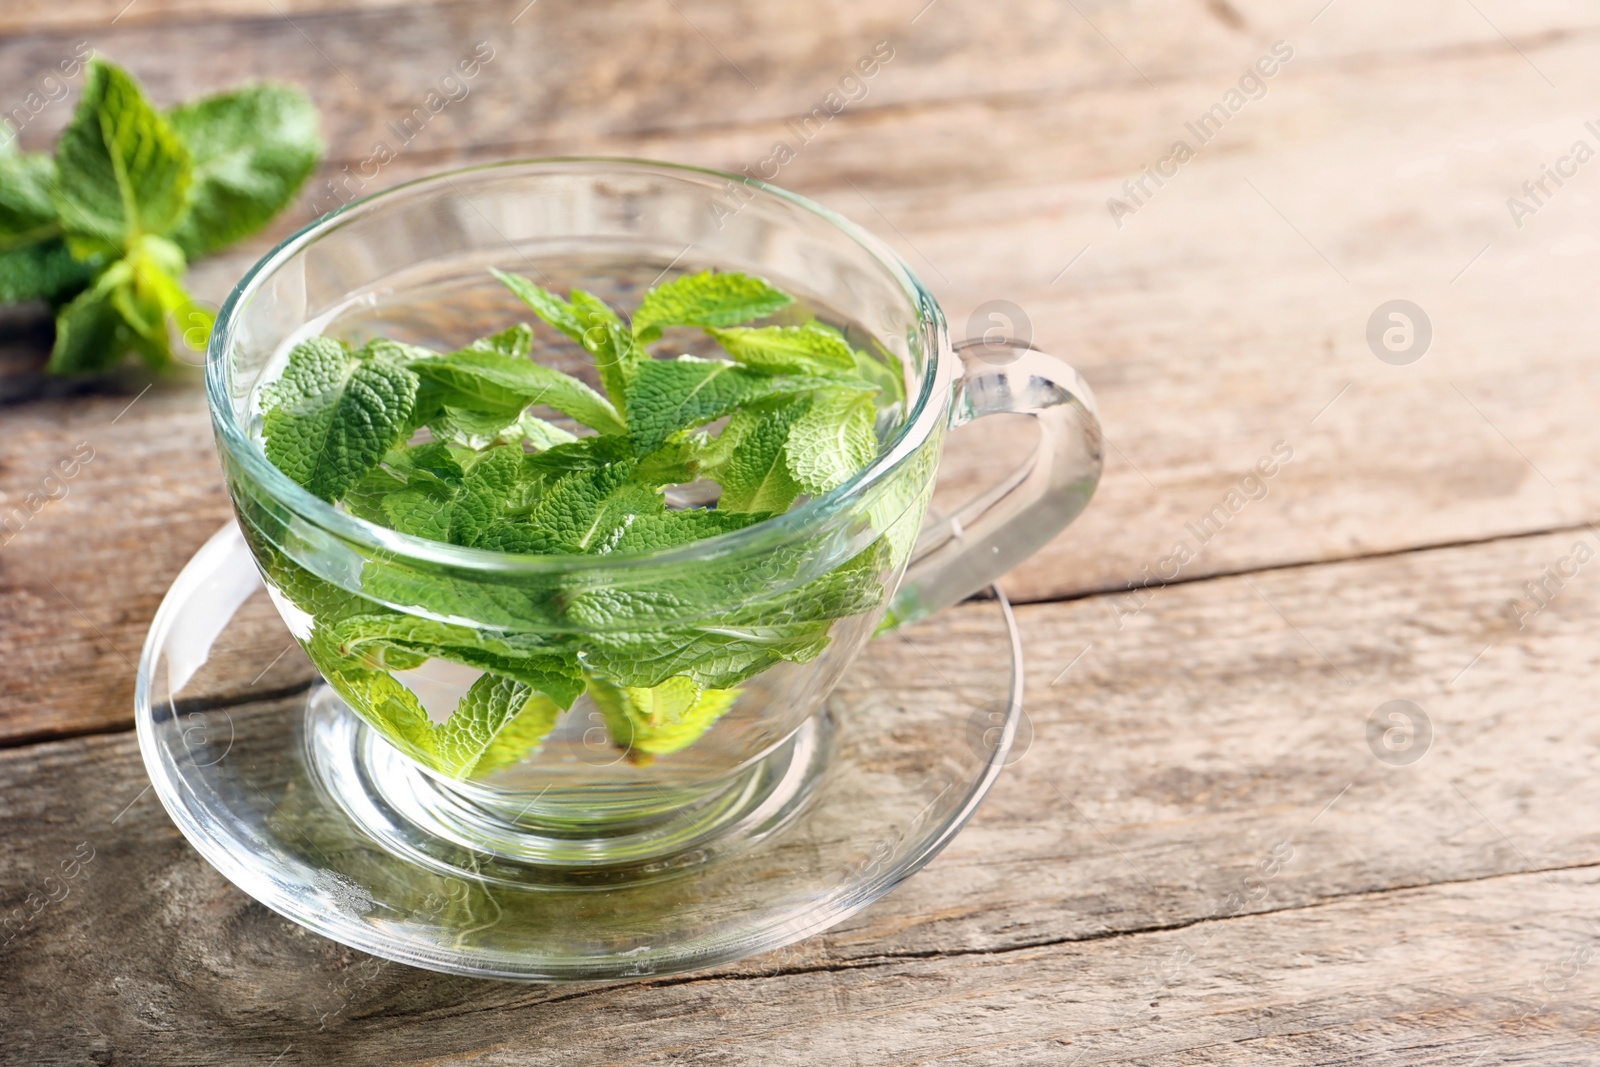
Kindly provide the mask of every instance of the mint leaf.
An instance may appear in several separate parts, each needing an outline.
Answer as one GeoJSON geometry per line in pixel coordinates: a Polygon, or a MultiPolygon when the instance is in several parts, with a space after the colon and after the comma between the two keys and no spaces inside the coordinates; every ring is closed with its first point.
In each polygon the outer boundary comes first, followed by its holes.
{"type": "Polygon", "coordinates": [[[0,303],[12,303],[33,300],[58,301],[82,292],[95,275],[93,267],[73,257],[62,239],[53,239],[36,244],[0,251],[0,303]]]}
{"type": "Polygon", "coordinates": [[[648,360],[631,330],[607,304],[585,291],[573,289],[571,305],[574,313],[585,326],[579,342],[593,357],[602,383],[618,410],[625,412],[627,387],[641,363],[648,360]]]}
{"type": "Polygon", "coordinates": [[[790,304],[793,299],[760,278],[736,272],[718,273],[708,270],[697,274],[680,277],[647,293],[634,317],[634,330],[641,344],[647,344],[660,336],[663,326],[729,327],[768,315],[790,304]]]}
{"type": "MultiPolygon", "coordinates": [[[[475,545],[484,532],[510,508],[519,503],[523,452],[515,446],[501,446],[468,456],[463,466],[447,455],[440,457],[433,469],[414,467],[405,489],[390,493],[380,505],[396,531],[465,546],[475,545]]],[[[409,450],[417,454],[431,450],[448,451],[445,445],[434,444],[409,450]]]]}
{"type": "Polygon", "coordinates": [[[340,655],[383,662],[386,653],[397,649],[419,657],[441,659],[483,669],[525,683],[549,697],[565,710],[583,690],[583,682],[576,658],[563,649],[531,634],[504,634],[399,613],[351,616],[335,624],[329,631],[340,655]]]}
{"type": "Polygon", "coordinates": [[[856,368],[855,353],[839,333],[819,324],[813,323],[800,326],[778,326],[758,328],[737,327],[724,329],[710,328],[706,331],[738,362],[754,368],[780,373],[852,373],[856,368]]]}
{"type": "Polygon", "coordinates": [[[336,501],[367,474],[402,437],[416,397],[418,380],[410,371],[384,359],[360,357],[339,340],[316,337],[292,349],[284,376],[263,390],[265,450],[269,459],[299,484],[325,500],[336,501]]]}
{"type": "Polygon", "coordinates": [[[342,498],[343,505],[349,514],[380,525],[388,525],[392,521],[384,509],[384,501],[392,494],[406,490],[410,481],[406,473],[390,464],[400,465],[408,454],[417,450],[401,447],[386,454],[383,460],[347,491],[342,498]]]}
{"type": "Polygon", "coordinates": [[[286,86],[258,85],[219,94],[168,111],[167,120],[193,159],[193,172],[184,212],[171,236],[190,259],[211,253],[262,228],[289,203],[323,154],[316,109],[304,92],[286,86]]]}
{"type": "Polygon", "coordinates": [[[82,292],[61,310],[56,317],[56,335],[48,367],[49,372],[60,374],[78,374],[98,372],[115,363],[125,352],[125,327],[112,299],[115,292],[132,272],[125,268],[119,273],[106,272],[93,287],[82,292]]]}
{"type": "Polygon", "coordinates": [[[480,342],[483,347],[472,347],[439,357],[415,361],[408,365],[420,376],[444,389],[439,398],[445,406],[454,406],[515,419],[523,409],[535,403],[548,406],[604,433],[620,432],[625,428],[614,407],[603,397],[577,379],[521,356],[511,355],[480,342]]]}
{"type": "Polygon", "coordinates": [[[614,433],[584,437],[553,447],[541,453],[528,456],[524,461],[524,467],[530,474],[541,476],[552,482],[563,475],[581,471],[593,471],[609,465],[631,460],[634,454],[628,438],[614,433]]]}
{"type": "Polygon", "coordinates": [[[635,367],[645,358],[628,327],[607,304],[583,290],[573,289],[570,302],[525,278],[491,268],[491,272],[543,320],[580,345],[593,356],[602,384],[617,412],[624,411],[626,385],[635,367]]]}
{"type": "MultiPolygon", "coordinates": [[[[743,606],[720,611],[715,619],[700,624],[621,630],[600,629],[590,635],[582,658],[591,671],[621,686],[653,687],[681,674],[704,688],[734,688],[781,661],[804,663],[813,660],[827,647],[833,622],[878,609],[884,598],[883,576],[889,560],[888,548],[881,539],[845,563],[797,588],[751,600],[743,606]]],[[[647,605],[617,589],[606,594],[575,597],[573,616],[613,625],[647,605]]],[[[718,590],[713,601],[726,601],[725,588],[740,581],[738,575],[700,574],[696,580],[704,587],[718,590]]],[[[686,589],[669,611],[681,617],[694,602],[692,591],[686,589]]]]}
{"type": "Polygon", "coordinates": [[[263,535],[251,521],[242,521],[240,528],[255,557],[272,585],[290,602],[315,620],[318,626],[326,627],[342,619],[357,615],[382,613],[390,609],[359,596],[315,574],[295,561],[263,535]]]}
{"type": "MultiPolygon", "coordinates": [[[[831,387],[842,392],[856,387],[851,382],[832,379],[773,376],[724,361],[682,356],[675,360],[650,360],[641,365],[628,388],[628,425],[638,453],[647,454],[664,444],[669,436],[679,430],[705,424],[744,406],[771,397],[790,395],[831,387]]],[[[862,382],[859,389],[871,389],[862,382]]]]}
{"type": "Polygon", "coordinates": [[[524,277],[490,268],[492,274],[534,311],[541,319],[557,329],[575,342],[582,343],[584,333],[587,327],[568,302],[524,277]]]}
{"type": "MultiPolygon", "coordinates": [[[[111,301],[129,330],[126,336],[128,343],[142,353],[151,367],[160,370],[171,364],[168,320],[192,302],[178,280],[184,271],[185,261],[182,252],[173,243],[155,235],[142,235],[135,239],[122,263],[128,268],[128,280],[112,290],[111,301]]],[[[209,318],[204,331],[209,335],[209,318]]],[[[121,356],[121,351],[113,351],[112,356],[121,356]]]]}
{"type": "Polygon", "coordinates": [[[601,712],[614,743],[627,750],[631,762],[646,763],[648,758],[680,750],[697,740],[719,717],[727,712],[740,694],[738,690],[703,689],[689,678],[679,676],[652,688],[618,687],[598,679],[590,681],[589,694],[601,712]]]}
{"type": "Polygon", "coordinates": [[[57,182],[54,159],[42,153],[0,153],[0,302],[9,303],[40,299],[58,302],[82,291],[94,277],[94,268],[73,258],[62,238],[53,192],[57,182]]]}
{"type": "Polygon", "coordinates": [[[766,512],[743,514],[724,511],[719,508],[715,510],[703,509],[687,509],[637,514],[615,542],[611,550],[616,553],[649,551],[676,546],[741,529],[769,517],[766,512]]]}
{"type": "Polygon", "coordinates": [[[122,69],[97,60],[90,63],[83,94],[73,119],[58,141],[56,159],[59,176],[53,197],[74,253],[82,257],[92,253],[124,250],[141,234],[167,234],[183,214],[192,168],[191,156],[164,117],[149,104],[136,82],[122,69]]]}
{"type": "Polygon", "coordinates": [[[907,562],[921,533],[928,506],[932,498],[939,455],[935,450],[922,449],[914,456],[875,492],[868,506],[868,514],[874,529],[879,532],[890,567],[898,567],[907,562]]]}
{"type": "Polygon", "coordinates": [[[906,386],[903,371],[898,357],[884,350],[874,342],[874,347],[878,348],[880,354],[877,358],[862,350],[853,351],[855,376],[879,387],[891,403],[903,403],[906,399],[906,386]]]}
{"type": "Polygon", "coordinates": [[[789,469],[796,481],[809,492],[820,495],[838,487],[868,465],[877,454],[878,444],[875,429],[876,412],[871,394],[841,389],[819,391],[808,409],[795,422],[790,431],[786,448],[789,469]]]}
{"type": "Polygon", "coordinates": [[[414,693],[385,670],[356,668],[330,669],[312,652],[312,658],[332,686],[354,709],[375,726],[428,762],[436,763],[437,744],[435,727],[414,693]]]}
{"type": "Polygon", "coordinates": [[[447,721],[434,729],[439,768],[459,778],[481,777],[520,761],[536,748],[553,728],[563,709],[550,699],[520,681],[486,673],[468,689],[447,721]]]}
{"type": "Polygon", "coordinates": [[[529,514],[526,522],[503,524],[485,533],[484,545],[506,551],[601,554],[612,551],[638,515],[656,515],[665,510],[661,494],[632,480],[635,464],[630,460],[591,470],[574,471],[557,479],[529,514]]]}
{"type": "Polygon", "coordinates": [[[532,352],[533,330],[524,323],[519,323],[501,332],[476,340],[460,351],[467,352],[487,352],[507,357],[526,359],[532,352]]]}
{"type": "Polygon", "coordinates": [[[706,689],[731,689],[782,661],[810,662],[827,646],[828,622],[774,627],[741,626],[735,631],[686,628],[669,630],[594,634],[584,653],[584,661],[595,673],[623,686],[650,688],[681,674],[706,689]]]}
{"type": "Polygon", "coordinates": [[[101,371],[111,366],[130,350],[142,352],[152,367],[160,368],[170,363],[168,316],[191,302],[175,277],[182,271],[183,257],[177,247],[161,238],[146,234],[135,241],[127,257],[112,264],[97,278],[93,287],[83,292],[58,313],[55,345],[48,369],[54,373],[72,374],[101,371]]]}
{"type": "Polygon", "coordinates": [[[524,412],[509,420],[504,414],[487,413],[445,405],[438,416],[428,422],[437,439],[477,450],[504,444],[527,443],[539,451],[577,440],[575,436],[564,429],[524,412]]]}
{"type": "Polygon", "coordinates": [[[787,446],[792,427],[812,406],[809,398],[802,399],[770,410],[742,410],[734,415],[722,436],[733,440],[730,457],[715,476],[723,490],[717,509],[735,512],[783,513],[804,490],[790,472],[787,456],[787,446]]]}
{"type": "Polygon", "coordinates": [[[50,156],[40,153],[0,154],[0,252],[38,243],[60,235],[60,228],[56,208],[52,198],[52,190],[56,183],[55,165],[50,156]]]}

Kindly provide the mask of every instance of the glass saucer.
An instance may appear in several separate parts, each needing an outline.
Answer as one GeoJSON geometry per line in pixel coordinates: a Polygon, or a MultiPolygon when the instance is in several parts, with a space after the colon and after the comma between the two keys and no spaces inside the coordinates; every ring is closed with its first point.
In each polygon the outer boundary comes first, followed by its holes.
{"type": "Polygon", "coordinates": [[[821,711],[765,767],[771,781],[751,784],[747,806],[698,836],[691,819],[681,829],[682,847],[624,869],[541,864],[507,847],[482,848],[448,828],[422,790],[376,789],[373,778],[403,782],[402,760],[323,685],[275,612],[238,530],[231,523],[212,538],[180,573],[156,617],[142,655],[136,713],[140,747],[156,793],[188,841],[229,879],[264,905],[324,936],[379,957],[433,970],[490,978],[538,981],[591,981],[666,974],[704,968],[790,944],[830,927],[881,897],[932,859],[970,817],[1005,763],[1021,710],[1021,650],[1010,607],[1001,597],[964,605],[870,643],[821,711]]]}

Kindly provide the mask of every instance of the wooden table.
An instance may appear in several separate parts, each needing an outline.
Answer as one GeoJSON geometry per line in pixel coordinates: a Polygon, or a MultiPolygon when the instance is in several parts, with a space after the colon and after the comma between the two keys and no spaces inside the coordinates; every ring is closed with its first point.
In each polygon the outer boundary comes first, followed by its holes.
{"type": "MultiPolygon", "coordinates": [[[[1024,308],[1034,342],[1073,361],[1099,393],[1110,445],[1105,480],[1087,516],[1008,580],[1025,632],[1032,741],[971,825],[929,869],[850,922],[789,950],[704,974],[609,987],[551,989],[469,981],[380,964],[305,932],[246,898],[190,850],[148,791],[131,726],[134,661],[158,601],[185,560],[228,516],[197,377],[59,383],[40,376],[49,327],[29,312],[0,317],[0,508],[16,508],[81,441],[94,456],[0,551],[0,912],[11,915],[83,841],[94,851],[80,878],[0,949],[0,1063],[953,1064],[1570,1064],[1599,1062],[1600,732],[1588,719],[1600,693],[1599,366],[1600,163],[1573,159],[1574,141],[1600,148],[1600,8],[1561,0],[1064,0],[724,3],[707,0],[9,0],[0,11],[0,105],[11,110],[82,40],[130,67],[161,103],[264,75],[304,85],[320,104],[331,154],[306,201],[370,154],[480,41],[494,58],[365,189],[463,163],[548,154],[624,154],[753,169],[882,41],[893,57],[777,177],[884,235],[936,290],[958,328],[987,300],[1024,308]],[[1375,311],[1400,298],[1426,313],[1432,342],[1393,352],[1367,338],[1375,311]],[[1419,732],[1385,734],[1393,700],[1412,701],[1419,732]],[[1275,448],[1292,456],[1266,480],[1247,477],[1275,448]]],[[[199,292],[217,299],[258,254],[317,210],[303,201],[264,237],[194,271],[199,292]]],[[[32,115],[21,140],[45,147],[70,114],[72,96],[32,115]]]]}

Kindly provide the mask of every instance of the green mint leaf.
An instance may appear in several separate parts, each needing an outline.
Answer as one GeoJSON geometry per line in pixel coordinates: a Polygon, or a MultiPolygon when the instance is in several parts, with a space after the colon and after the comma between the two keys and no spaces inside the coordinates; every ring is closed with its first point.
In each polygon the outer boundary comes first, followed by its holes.
{"type": "Polygon", "coordinates": [[[444,390],[440,395],[443,404],[514,418],[525,408],[535,403],[551,407],[603,433],[619,433],[625,428],[613,405],[580,380],[521,356],[509,355],[487,346],[467,348],[451,354],[409,363],[411,370],[444,390]]]}
{"type": "Polygon", "coordinates": [[[726,459],[725,434],[714,438],[704,433],[676,435],[662,446],[640,459],[635,477],[640,483],[655,486],[689,483],[703,477],[711,477],[726,459]]]}
{"type": "Polygon", "coordinates": [[[603,434],[579,438],[574,441],[558,445],[540,453],[527,456],[524,461],[524,468],[529,474],[553,481],[561,476],[581,471],[594,471],[612,464],[621,463],[632,459],[634,454],[629,439],[621,434],[603,434]]]}
{"type": "Polygon", "coordinates": [[[848,561],[778,597],[754,600],[726,614],[722,621],[736,627],[778,628],[823,623],[871,611],[881,603],[884,595],[883,576],[888,565],[889,546],[880,538],[848,561]]]}
{"type": "Polygon", "coordinates": [[[335,501],[373,469],[405,433],[417,392],[418,378],[405,368],[383,359],[360,357],[339,340],[318,337],[299,344],[290,354],[284,376],[263,391],[265,450],[269,459],[299,484],[324,500],[335,501]]]}
{"type": "Polygon", "coordinates": [[[729,327],[768,315],[792,303],[792,298],[760,278],[736,272],[716,273],[709,270],[698,274],[684,276],[648,292],[634,316],[634,330],[641,344],[647,344],[659,337],[663,326],[729,327]]]}
{"type": "Polygon", "coordinates": [[[112,300],[113,295],[132,273],[122,264],[122,270],[107,270],[92,288],[85,290],[59,311],[56,317],[56,334],[48,369],[52,374],[82,374],[102,371],[119,361],[126,350],[126,328],[112,300]]]}
{"type": "Polygon", "coordinates": [[[922,449],[885,484],[875,491],[868,506],[868,513],[874,529],[879,533],[891,568],[897,568],[907,562],[920,535],[935,483],[934,473],[939,458],[937,451],[922,449]]]}
{"type": "Polygon", "coordinates": [[[573,289],[570,302],[525,278],[490,268],[491,272],[543,320],[580,345],[594,358],[601,382],[617,412],[624,412],[626,386],[636,366],[645,358],[630,329],[607,304],[583,290],[573,289]]]}
{"type": "MultiPolygon", "coordinates": [[[[883,576],[888,563],[888,546],[881,539],[838,567],[781,595],[754,596],[743,606],[721,612],[717,618],[703,623],[634,630],[598,630],[590,635],[583,659],[593,672],[621,686],[653,687],[681,674],[704,688],[734,688],[781,661],[805,663],[820,655],[830,641],[829,633],[835,620],[874,611],[884,600],[883,576]]],[[[578,597],[574,603],[574,617],[596,616],[613,625],[648,606],[612,591],[611,595],[578,597]]],[[[742,580],[740,575],[703,573],[696,578],[704,587],[718,589],[717,600],[727,598],[723,590],[742,580]]],[[[692,590],[685,590],[669,610],[681,616],[694,601],[692,590]]]]}
{"type": "Polygon", "coordinates": [[[508,421],[504,414],[486,413],[447,405],[428,424],[437,439],[474,449],[482,449],[504,444],[526,443],[540,451],[578,440],[570,432],[525,412],[508,421]]]}
{"type": "Polygon", "coordinates": [[[32,300],[61,301],[82,292],[94,277],[95,272],[92,266],[73,257],[62,239],[53,239],[0,252],[0,303],[13,303],[32,300]]]}
{"type": "Polygon", "coordinates": [[[487,352],[511,358],[526,359],[532,351],[533,337],[533,330],[526,323],[519,323],[503,331],[487,337],[478,339],[461,351],[470,352],[487,352]]]}
{"type": "MultiPolygon", "coordinates": [[[[405,533],[464,546],[474,546],[483,533],[509,509],[520,502],[523,452],[518,446],[506,445],[467,455],[459,464],[453,456],[444,455],[433,468],[413,467],[405,489],[389,494],[380,505],[395,529],[405,533]]],[[[449,451],[447,446],[432,444],[407,451],[432,456],[431,450],[449,451]]]]}
{"type": "Polygon", "coordinates": [[[723,490],[717,508],[733,512],[763,512],[776,514],[787,511],[804,489],[790,472],[787,456],[787,446],[792,427],[811,407],[810,397],[803,397],[798,400],[769,410],[742,410],[734,415],[721,436],[732,440],[731,455],[715,476],[723,490]]]}
{"type": "Polygon", "coordinates": [[[630,460],[590,470],[580,470],[560,477],[539,500],[524,522],[502,524],[485,534],[484,545],[507,551],[602,554],[612,551],[633,522],[641,515],[655,515],[665,510],[661,494],[632,480],[635,464],[630,460]]]}
{"type": "Polygon", "coordinates": [[[187,208],[171,236],[191,259],[213,252],[261,229],[290,202],[323,154],[316,109],[304,92],[286,86],[260,85],[233,90],[170,110],[166,117],[193,160],[193,173],[187,196],[187,208]]]}
{"type": "MultiPolygon", "coordinates": [[[[767,398],[797,394],[823,388],[845,391],[855,387],[847,381],[818,377],[783,377],[763,373],[729,362],[684,356],[674,360],[650,360],[642,363],[628,389],[629,429],[639,454],[647,454],[662,446],[673,433],[710,422],[744,406],[767,398]]],[[[871,389],[862,382],[858,389],[871,389]]]]}
{"type": "Polygon", "coordinates": [[[855,376],[880,388],[890,403],[903,403],[906,399],[906,384],[899,358],[884,350],[874,342],[874,347],[878,347],[880,354],[877,358],[862,350],[854,350],[853,355],[855,376]]]}
{"type": "Polygon", "coordinates": [[[407,367],[414,361],[434,358],[438,355],[430,349],[385,338],[375,338],[368,341],[359,351],[360,357],[366,359],[377,359],[407,367]]]}
{"type": "Polygon", "coordinates": [[[94,267],[73,258],[62,237],[53,191],[58,183],[54,160],[44,153],[0,153],[0,304],[34,300],[61,301],[82,292],[94,277],[94,267]]]}
{"type": "Polygon", "coordinates": [[[128,256],[107,268],[89,289],[81,293],[58,313],[55,345],[48,369],[53,373],[71,374],[103,371],[116,364],[129,350],[141,353],[152,367],[160,370],[171,363],[168,322],[171,315],[191,302],[175,277],[182,272],[183,258],[176,245],[148,234],[135,241],[128,256]]]}
{"type": "Polygon", "coordinates": [[[425,659],[437,658],[485,670],[525,683],[550,698],[563,709],[568,708],[583,690],[583,678],[575,656],[533,635],[505,634],[398,613],[350,616],[329,628],[339,655],[383,664],[395,649],[425,659]]]}
{"type": "Polygon", "coordinates": [[[491,273],[516,295],[543,320],[577,343],[583,344],[583,336],[587,326],[578,316],[571,304],[526,278],[491,268],[491,273]]]}
{"type": "Polygon", "coordinates": [[[447,721],[435,728],[439,768],[459,778],[482,777],[520,761],[537,748],[553,728],[563,710],[555,702],[520,681],[486,673],[468,689],[447,721]]]}
{"type": "Polygon", "coordinates": [[[308,642],[308,653],[334,689],[359,713],[376,727],[431,764],[437,762],[436,728],[414,693],[386,670],[345,667],[341,669],[324,663],[312,649],[320,643],[315,640],[308,642]]]}
{"type": "Polygon", "coordinates": [[[90,63],[83,94],[73,119],[57,144],[58,184],[54,190],[56,206],[74,254],[84,257],[90,254],[125,250],[139,235],[168,233],[177,224],[185,208],[192,169],[190,154],[165,118],[146,100],[136,82],[122,69],[97,60],[90,63]]]}
{"type": "Polygon", "coordinates": [[[808,409],[795,422],[790,431],[786,448],[789,469],[795,480],[808,492],[819,495],[838,487],[868,465],[876,456],[878,445],[875,429],[876,411],[871,393],[830,388],[817,393],[808,409]]]}
{"type": "MultiPolygon", "coordinates": [[[[162,370],[171,365],[169,319],[193,303],[179,281],[185,266],[184,256],[174,243],[154,235],[143,235],[135,239],[122,263],[128,268],[128,281],[112,290],[111,301],[129,330],[127,340],[154,370],[162,370]]],[[[207,315],[204,332],[208,335],[210,323],[207,315]]]]}
{"type": "Polygon", "coordinates": [[[59,235],[60,228],[52,191],[57,182],[53,158],[42,153],[0,154],[0,251],[10,250],[46,241],[59,235]]]}
{"type": "Polygon", "coordinates": [[[707,689],[730,689],[782,661],[810,662],[827,646],[829,622],[775,627],[739,627],[737,632],[692,628],[636,632],[603,632],[592,635],[583,657],[596,674],[624,687],[652,688],[680,675],[707,689]]]}
{"type": "Polygon", "coordinates": [[[253,522],[240,522],[241,530],[271,584],[295,606],[324,626],[355,615],[381,613],[389,609],[348,591],[310,571],[293,560],[259,531],[253,522]]]}
{"type": "Polygon", "coordinates": [[[855,353],[839,333],[817,323],[798,326],[710,328],[705,331],[714,338],[734,360],[747,366],[778,373],[853,373],[856,367],[855,353]]]}
{"type": "Polygon", "coordinates": [[[597,679],[590,681],[589,694],[601,711],[614,744],[628,751],[631,762],[644,763],[651,758],[680,750],[697,740],[714,722],[729,710],[740,694],[738,690],[703,689],[691,679],[679,676],[652,688],[618,687],[597,679]]]}
{"type": "Polygon", "coordinates": [[[715,510],[701,509],[687,509],[638,514],[631,521],[610,550],[615,553],[651,551],[681,545],[741,529],[771,516],[767,513],[742,514],[724,511],[720,507],[715,510]]]}
{"type": "Polygon", "coordinates": [[[390,464],[399,464],[405,455],[416,450],[403,447],[389,451],[384,459],[343,495],[342,502],[347,512],[364,520],[387,526],[392,522],[384,508],[384,502],[390,495],[409,489],[409,481],[406,475],[390,464]]]}
{"type": "Polygon", "coordinates": [[[574,313],[586,327],[579,339],[584,348],[593,356],[601,382],[619,412],[626,412],[626,391],[637,369],[647,358],[631,330],[612,309],[601,300],[582,290],[573,289],[571,305],[574,313]]]}

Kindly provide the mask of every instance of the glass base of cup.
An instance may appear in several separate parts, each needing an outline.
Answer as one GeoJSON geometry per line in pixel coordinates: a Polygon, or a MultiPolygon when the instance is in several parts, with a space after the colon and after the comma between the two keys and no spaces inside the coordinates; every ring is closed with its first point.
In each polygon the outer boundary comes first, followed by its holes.
{"type": "MultiPolygon", "coordinates": [[[[597,803],[593,818],[573,817],[580,798],[545,793],[501,794],[446,783],[426,773],[365,724],[329,687],[321,686],[307,702],[305,729],[308,763],[322,792],[384,848],[446,873],[486,874],[483,861],[546,870],[566,885],[572,877],[609,883],[681,870],[706,860],[708,842],[759,841],[799,815],[828,763],[833,737],[832,722],[825,711],[805,722],[791,737],[765,756],[711,787],[658,795],[633,805],[597,803]]],[[[530,872],[518,870],[515,881],[525,883],[530,872]]]]}

